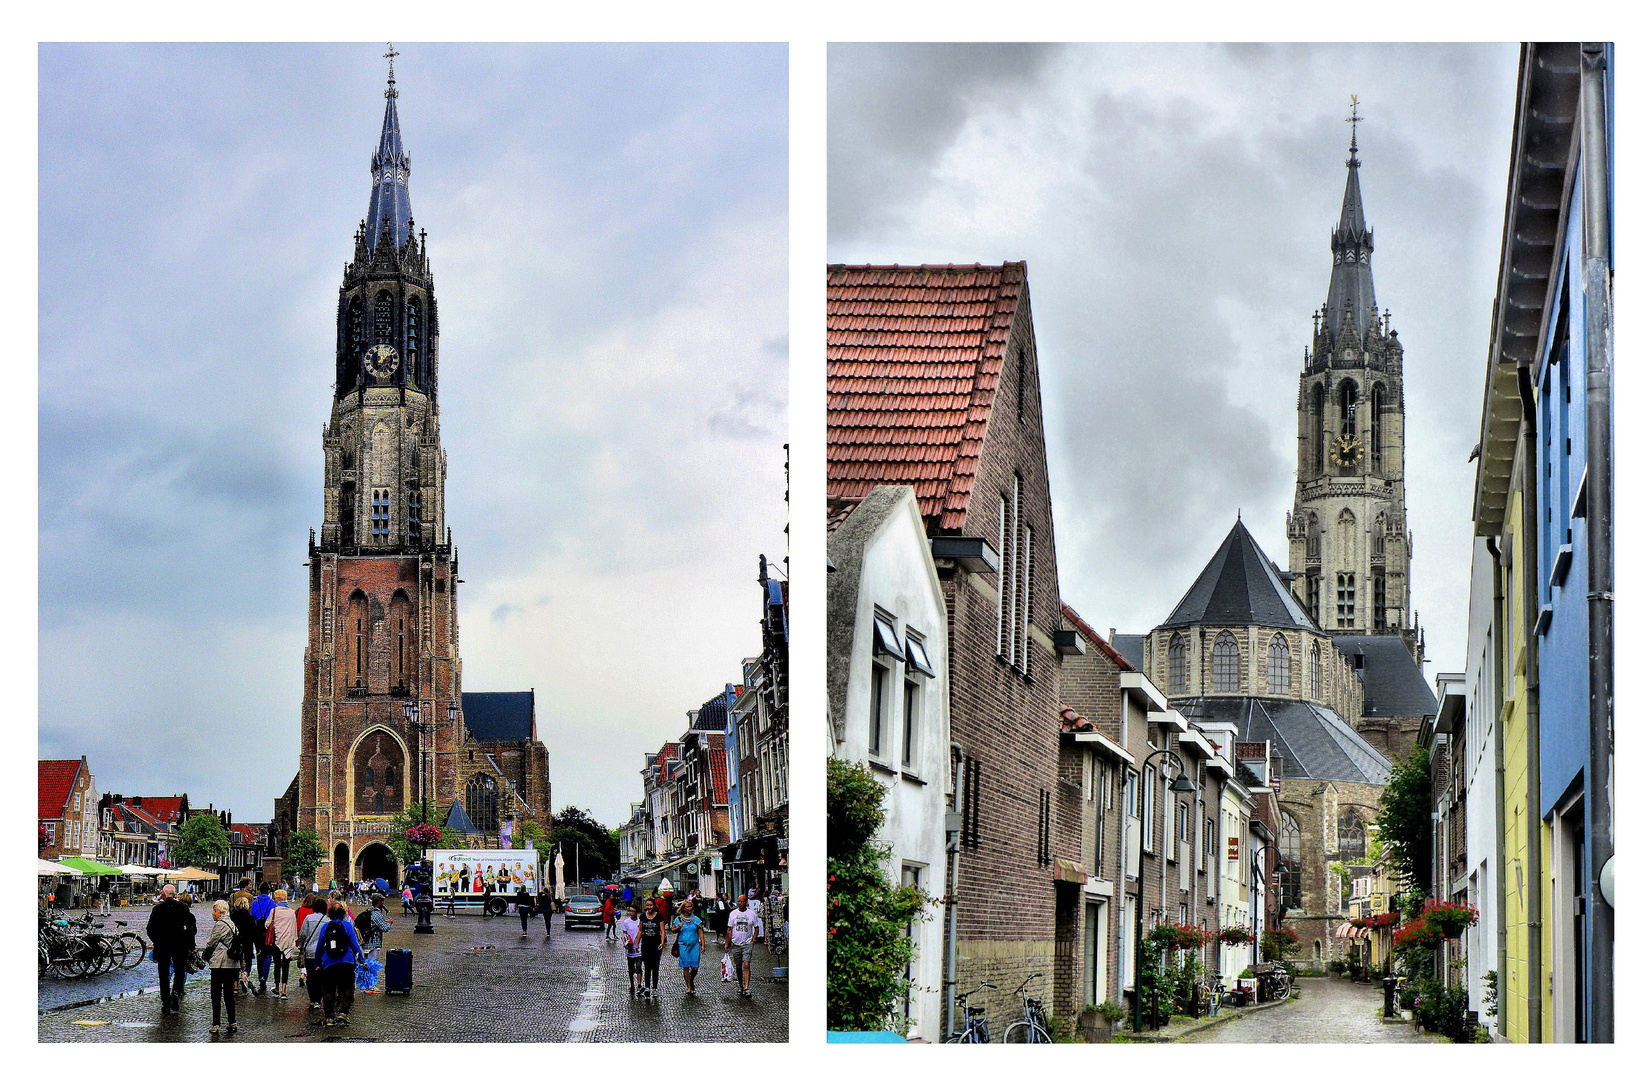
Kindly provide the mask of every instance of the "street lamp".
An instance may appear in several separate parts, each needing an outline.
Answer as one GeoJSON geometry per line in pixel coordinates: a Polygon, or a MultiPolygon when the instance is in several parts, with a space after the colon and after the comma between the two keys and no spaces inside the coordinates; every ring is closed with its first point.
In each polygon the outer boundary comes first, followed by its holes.
{"type": "MultiPolygon", "coordinates": [[[[420,721],[420,707],[417,701],[404,701],[404,717],[410,729],[419,736],[418,750],[420,783],[421,825],[429,826],[430,788],[434,786],[434,776],[430,777],[430,786],[426,785],[424,735],[432,735],[432,766],[433,759],[435,724],[420,721]]],[[[414,903],[417,918],[415,933],[434,934],[434,926],[431,920],[434,904],[432,893],[434,882],[432,868],[424,865],[429,861],[427,855],[429,845],[421,841],[421,868],[423,872],[420,893],[414,903]]],[[[457,716],[457,703],[450,701],[446,707],[450,725],[457,716]]]]}
{"type": "MultiPolygon", "coordinates": [[[[1253,885],[1253,895],[1257,894],[1257,887],[1268,883],[1268,879],[1259,860],[1264,852],[1270,849],[1274,852],[1276,874],[1282,861],[1281,853],[1272,841],[1264,840],[1260,846],[1254,850],[1252,855],[1253,885]]],[[[1262,921],[1264,933],[1270,928],[1268,924],[1265,895],[1262,900],[1262,921]]],[[[1253,957],[1253,962],[1260,959],[1260,935],[1258,935],[1257,950],[1253,957]]]]}
{"type": "MultiPolygon", "coordinates": [[[[1142,976],[1144,968],[1142,943],[1143,937],[1143,916],[1145,900],[1146,837],[1151,824],[1150,816],[1144,813],[1138,829],[1139,848],[1138,857],[1138,880],[1137,907],[1135,915],[1135,983],[1133,1029],[1138,1035],[1142,1028],[1142,976]]],[[[1172,749],[1166,748],[1148,754],[1142,761],[1141,782],[1145,787],[1151,762],[1157,757],[1176,757],[1172,749]]],[[[1179,771],[1177,778],[1171,783],[1170,790],[1177,793],[1192,793],[1197,789],[1184,771],[1179,771]]],[[[1166,804],[1164,811],[1170,821],[1170,807],[1166,804]]]]}

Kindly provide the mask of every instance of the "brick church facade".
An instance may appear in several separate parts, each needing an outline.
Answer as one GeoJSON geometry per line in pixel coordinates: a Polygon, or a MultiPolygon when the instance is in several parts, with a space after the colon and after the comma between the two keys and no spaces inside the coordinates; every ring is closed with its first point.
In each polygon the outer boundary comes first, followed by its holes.
{"type": "MultiPolygon", "coordinates": [[[[340,880],[400,876],[388,841],[391,817],[428,799],[434,816],[462,798],[471,774],[496,771],[507,748],[467,733],[457,612],[458,558],[445,518],[446,455],[441,442],[438,390],[439,332],[437,300],[422,229],[415,234],[408,190],[410,159],[402,144],[392,67],[379,146],[372,159],[369,216],[358,228],[338,298],[334,394],[324,432],[323,526],[310,537],[308,624],[295,826],[316,832],[331,859],[317,875],[340,880]]],[[[507,723],[510,748],[521,758],[499,775],[504,808],[549,813],[548,760],[533,724],[530,692],[527,724],[507,723]],[[520,786],[533,802],[509,794],[520,786]]]]}

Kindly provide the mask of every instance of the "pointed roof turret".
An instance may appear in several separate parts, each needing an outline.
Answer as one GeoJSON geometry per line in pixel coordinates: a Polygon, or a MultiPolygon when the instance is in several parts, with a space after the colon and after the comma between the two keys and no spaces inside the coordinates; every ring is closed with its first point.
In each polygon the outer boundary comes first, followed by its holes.
{"type": "Polygon", "coordinates": [[[383,233],[388,232],[395,248],[402,249],[411,235],[411,211],[408,184],[410,157],[403,147],[396,105],[397,93],[392,62],[399,53],[391,46],[385,55],[390,65],[385,95],[386,105],[380,141],[370,164],[373,183],[367,220],[367,244],[370,250],[377,246],[383,233]]]}
{"type": "Polygon", "coordinates": [[[1275,567],[1239,519],[1162,627],[1176,627],[1203,624],[1230,626],[1253,625],[1278,628],[1316,630],[1317,626],[1302,607],[1275,567]]]}
{"type": "Polygon", "coordinates": [[[1348,318],[1352,318],[1356,332],[1363,337],[1369,328],[1372,310],[1375,305],[1371,261],[1373,238],[1364,216],[1358,174],[1360,162],[1357,156],[1357,121],[1357,97],[1354,97],[1352,115],[1347,119],[1354,127],[1347,164],[1347,179],[1342,207],[1337,226],[1332,236],[1333,265],[1326,308],[1328,333],[1339,334],[1348,318]]]}

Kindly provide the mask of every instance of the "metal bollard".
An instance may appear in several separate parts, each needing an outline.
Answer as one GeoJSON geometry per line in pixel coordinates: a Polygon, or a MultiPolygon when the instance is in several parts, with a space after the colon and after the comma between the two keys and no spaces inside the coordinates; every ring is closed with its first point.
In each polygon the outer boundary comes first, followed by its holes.
{"type": "Polygon", "coordinates": [[[1391,974],[1385,976],[1382,981],[1384,996],[1384,1010],[1383,1015],[1385,1019],[1395,1017],[1394,1005],[1397,982],[1397,978],[1391,974]]]}

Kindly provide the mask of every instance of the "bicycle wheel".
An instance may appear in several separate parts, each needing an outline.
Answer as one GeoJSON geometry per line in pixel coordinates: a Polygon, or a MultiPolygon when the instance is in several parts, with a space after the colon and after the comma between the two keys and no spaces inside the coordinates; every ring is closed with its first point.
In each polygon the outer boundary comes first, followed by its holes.
{"type": "Polygon", "coordinates": [[[1008,1044],[1050,1042],[1049,1036],[1042,1029],[1023,1020],[1013,1023],[1006,1028],[1001,1042],[1008,1044]]]}
{"type": "Polygon", "coordinates": [[[148,945],[140,935],[130,932],[121,934],[121,939],[126,947],[126,958],[123,966],[128,969],[138,967],[148,956],[148,945]]]}

